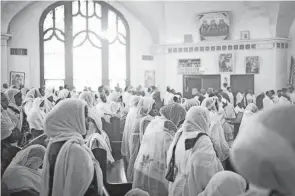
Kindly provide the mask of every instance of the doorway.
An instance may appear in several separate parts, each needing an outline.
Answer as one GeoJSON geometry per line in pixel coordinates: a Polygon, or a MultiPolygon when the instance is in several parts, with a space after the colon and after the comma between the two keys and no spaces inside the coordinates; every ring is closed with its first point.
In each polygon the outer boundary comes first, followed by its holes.
{"type": "Polygon", "coordinates": [[[184,97],[189,99],[195,96],[196,88],[199,92],[200,89],[209,89],[207,88],[220,89],[221,87],[221,76],[219,75],[184,75],[183,78],[183,95],[184,97]]]}
{"type": "Polygon", "coordinates": [[[255,93],[254,90],[254,75],[231,75],[230,78],[230,86],[232,90],[234,97],[236,97],[236,94],[239,92],[245,92],[249,90],[253,90],[251,91],[255,93]]]}

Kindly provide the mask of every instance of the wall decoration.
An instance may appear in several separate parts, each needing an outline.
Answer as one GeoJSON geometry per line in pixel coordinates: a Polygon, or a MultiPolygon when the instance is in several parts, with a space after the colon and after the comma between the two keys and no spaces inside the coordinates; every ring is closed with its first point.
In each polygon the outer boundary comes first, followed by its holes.
{"type": "Polygon", "coordinates": [[[206,13],[200,14],[198,15],[199,25],[200,23],[199,30],[201,42],[202,40],[213,41],[218,41],[227,39],[229,36],[230,25],[229,14],[228,12],[212,12],[210,13],[206,13]]]}
{"type": "Polygon", "coordinates": [[[13,86],[11,85],[18,87],[18,89],[21,85],[25,85],[25,73],[23,72],[17,72],[11,71],[10,74],[10,86],[13,86]]]}
{"type": "Polygon", "coordinates": [[[201,66],[201,59],[180,59],[178,62],[178,66],[177,71],[178,69],[178,74],[194,74],[199,73],[201,66]]]}
{"type": "Polygon", "coordinates": [[[249,40],[250,38],[250,32],[248,31],[241,31],[241,40],[249,40]]]}
{"type": "Polygon", "coordinates": [[[144,83],[145,87],[155,86],[155,71],[147,70],[146,72],[145,70],[144,79],[144,83]]]}
{"type": "Polygon", "coordinates": [[[259,56],[248,56],[248,58],[247,56],[245,60],[246,62],[246,73],[249,74],[259,74],[260,68],[259,60],[259,56]]]}
{"type": "Polygon", "coordinates": [[[219,55],[219,63],[218,61],[219,68],[219,72],[226,73],[230,72],[234,72],[234,63],[233,54],[229,53],[223,53],[219,55]]]}

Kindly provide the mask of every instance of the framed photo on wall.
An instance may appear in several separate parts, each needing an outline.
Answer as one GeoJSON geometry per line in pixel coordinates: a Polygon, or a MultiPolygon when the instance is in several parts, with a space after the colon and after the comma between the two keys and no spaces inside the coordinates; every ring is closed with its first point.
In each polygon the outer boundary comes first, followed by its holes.
{"type": "Polygon", "coordinates": [[[241,40],[249,40],[250,38],[250,32],[248,31],[241,31],[241,40]]]}
{"type": "Polygon", "coordinates": [[[219,53],[218,64],[219,68],[219,72],[224,73],[233,73],[234,71],[234,61],[233,54],[231,53],[221,53],[220,55],[219,53]]]}
{"type": "Polygon", "coordinates": [[[245,58],[246,70],[246,74],[259,74],[260,70],[260,67],[259,56],[248,56],[245,58]]]}
{"type": "Polygon", "coordinates": [[[145,70],[144,77],[144,86],[146,87],[155,86],[155,71],[147,70],[146,72],[145,70]]]}
{"type": "Polygon", "coordinates": [[[21,85],[25,85],[25,73],[23,72],[19,72],[11,71],[10,74],[10,86],[16,86],[18,89],[21,85]]]}

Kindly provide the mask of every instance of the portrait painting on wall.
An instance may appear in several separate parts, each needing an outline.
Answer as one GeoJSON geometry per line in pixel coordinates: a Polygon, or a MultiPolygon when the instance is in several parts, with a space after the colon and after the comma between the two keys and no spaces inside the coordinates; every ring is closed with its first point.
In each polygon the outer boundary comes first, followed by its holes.
{"type": "Polygon", "coordinates": [[[199,69],[200,71],[201,65],[201,59],[179,59],[178,62],[178,74],[194,74],[198,73],[199,69]]]}
{"type": "Polygon", "coordinates": [[[234,61],[233,54],[231,53],[224,53],[219,55],[219,63],[218,61],[219,68],[219,72],[225,73],[229,73],[234,72],[234,61]]]}
{"type": "Polygon", "coordinates": [[[198,17],[199,22],[199,26],[198,31],[199,29],[200,37],[201,41],[205,40],[210,41],[214,41],[225,40],[229,38],[230,28],[229,12],[210,12],[212,13],[207,13],[199,14],[198,17]]]}
{"type": "Polygon", "coordinates": [[[246,73],[249,74],[259,74],[260,70],[259,56],[247,56],[245,62],[246,60],[246,73]]]}
{"type": "Polygon", "coordinates": [[[144,79],[144,83],[145,87],[155,86],[155,71],[153,71],[147,70],[146,72],[145,70],[144,79]]]}
{"type": "Polygon", "coordinates": [[[25,73],[23,72],[17,72],[11,71],[10,74],[10,86],[16,86],[18,89],[21,85],[25,85],[25,73]]]}

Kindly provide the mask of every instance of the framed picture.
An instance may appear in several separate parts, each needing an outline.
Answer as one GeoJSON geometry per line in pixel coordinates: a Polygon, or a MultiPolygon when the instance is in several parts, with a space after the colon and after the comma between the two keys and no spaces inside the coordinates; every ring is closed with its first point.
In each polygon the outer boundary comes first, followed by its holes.
{"type": "Polygon", "coordinates": [[[259,74],[260,70],[260,67],[259,56],[249,56],[245,58],[246,70],[246,74],[259,74]]]}
{"type": "Polygon", "coordinates": [[[16,86],[18,89],[21,85],[25,85],[25,73],[23,72],[17,72],[11,71],[10,74],[10,86],[16,86]]]}
{"type": "Polygon", "coordinates": [[[201,67],[201,59],[179,59],[178,62],[178,66],[177,68],[178,74],[196,74],[199,70],[201,67]]]}
{"type": "Polygon", "coordinates": [[[145,71],[144,76],[144,83],[145,87],[155,86],[155,71],[145,71]]]}
{"type": "Polygon", "coordinates": [[[230,73],[234,72],[234,63],[233,54],[231,53],[223,53],[219,55],[218,62],[219,68],[219,72],[226,73],[230,73]]]}
{"type": "Polygon", "coordinates": [[[250,38],[250,32],[248,31],[241,31],[241,40],[249,40],[250,38]]]}
{"type": "Polygon", "coordinates": [[[223,12],[213,12],[200,14],[197,16],[199,23],[198,32],[199,30],[201,42],[202,40],[213,41],[217,41],[224,40],[228,39],[230,31],[230,25],[229,12],[225,11],[221,11],[223,12]]]}

